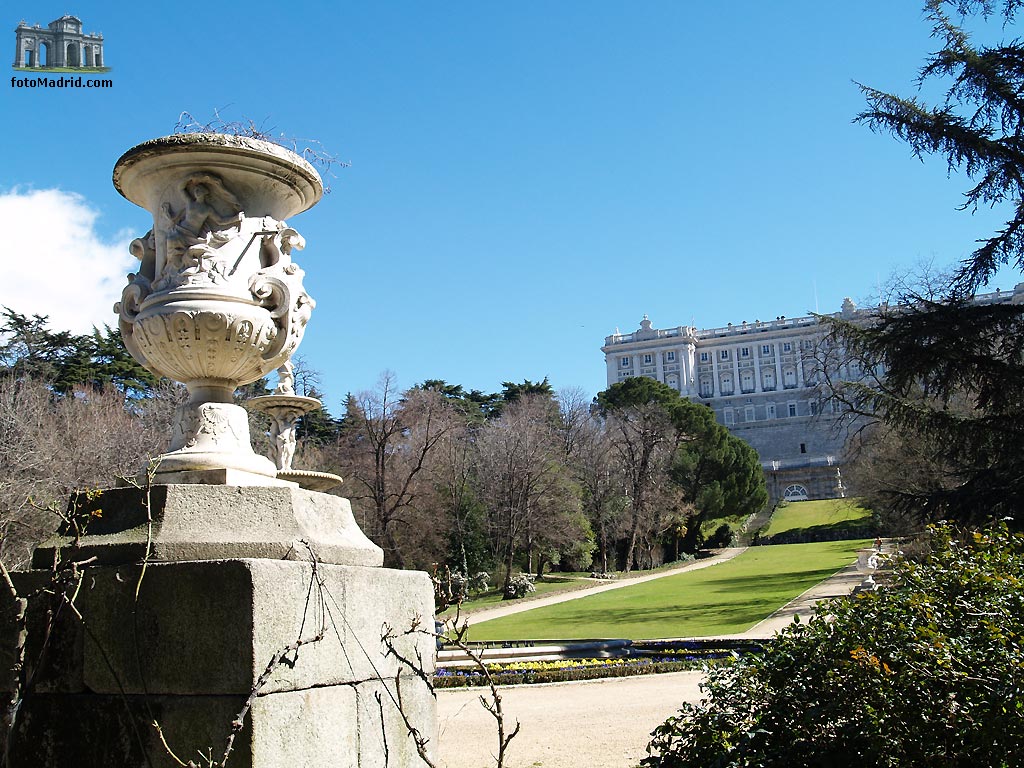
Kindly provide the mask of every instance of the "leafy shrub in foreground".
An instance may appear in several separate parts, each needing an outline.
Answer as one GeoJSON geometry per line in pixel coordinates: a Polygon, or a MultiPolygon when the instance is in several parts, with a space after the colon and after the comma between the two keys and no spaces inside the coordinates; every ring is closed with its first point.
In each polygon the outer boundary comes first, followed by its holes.
{"type": "Polygon", "coordinates": [[[919,562],[896,560],[890,585],[883,590],[835,602],[806,624],[794,624],[781,633],[764,656],[751,656],[713,672],[704,686],[707,697],[700,705],[687,705],[654,732],[643,768],[815,766],[1020,766],[1024,729],[1024,538],[1002,528],[957,538],[950,527],[931,529],[930,552],[919,562]]]}

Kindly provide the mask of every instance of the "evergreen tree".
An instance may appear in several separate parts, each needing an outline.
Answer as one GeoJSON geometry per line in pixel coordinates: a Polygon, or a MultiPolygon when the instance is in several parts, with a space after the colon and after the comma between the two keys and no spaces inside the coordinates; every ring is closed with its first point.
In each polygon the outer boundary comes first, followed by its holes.
{"type": "Polygon", "coordinates": [[[978,305],[971,298],[1001,265],[1024,269],[1024,44],[1017,38],[991,46],[975,46],[966,30],[951,19],[953,11],[1003,22],[1002,31],[1010,29],[1022,0],[929,0],[925,9],[943,48],[929,57],[920,73],[919,84],[943,86],[946,95],[938,106],[862,86],[869,106],[856,120],[908,143],[915,156],[937,155],[945,159],[950,172],[963,172],[973,181],[961,208],[972,211],[979,206],[1007,206],[1011,213],[1001,230],[978,241],[979,247],[961,265],[939,296],[906,290],[875,312],[870,322],[853,324],[831,319],[833,335],[866,370],[878,373],[877,381],[841,384],[836,394],[857,412],[876,415],[901,440],[915,442],[915,453],[928,453],[935,476],[886,491],[890,509],[924,518],[974,522],[985,518],[1015,516],[1024,523],[1024,350],[1024,305],[978,305]]]}
{"type": "MultiPolygon", "coordinates": [[[[299,419],[296,426],[296,438],[318,445],[326,445],[334,442],[339,438],[340,422],[332,416],[326,406],[322,405],[320,408],[306,414],[299,419]]],[[[308,391],[307,396],[323,401],[327,395],[312,386],[308,391]]]]}
{"type": "Polygon", "coordinates": [[[676,423],[685,436],[676,450],[670,472],[673,481],[683,490],[685,498],[691,501],[695,510],[687,522],[683,548],[687,551],[695,551],[699,546],[702,526],[706,521],[731,516],[748,516],[757,512],[769,501],[758,454],[750,445],[733,435],[723,426],[717,423],[710,408],[684,400],[676,414],[676,423]]]}
{"type": "Polygon", "coordinates": [[[0,376],[27,377],[47,382],[56,393],[65,394],[78,387],[101,389],[111,385],[132,398],[148,396],[156,382],[156,377],[134,360],[125,348],[119,331],[106,325],[102,331],[94,328],[92,334],[77,335],[69,332],[50,330],[47,316],[35,315],[27,316],[5,307],[0,315],[4,319],[0,329],[0,376]]]}
{"type": "Polygon", "coordinates": [[[750,446],[716,422],[712,411],[705,406],[681,398],[677,391],[665,384],[645,377],[633,377],[612,386],[597,395],[598,406],[607,414],[613,442],[618,452],[629,498],[630,515],[627,569],[631,567],[635,549],[646,525],[653,531],[678,530],[681,523],[687,534],[683,544],[690,550],[699,548],[701,527],[705,521],[733,515],[749,515],[763,507],[768,498],[758,456],[750,446]],[[690,514],[672,516],[673,494],[665,492],[665,483],[670,483],[690,514]]]}

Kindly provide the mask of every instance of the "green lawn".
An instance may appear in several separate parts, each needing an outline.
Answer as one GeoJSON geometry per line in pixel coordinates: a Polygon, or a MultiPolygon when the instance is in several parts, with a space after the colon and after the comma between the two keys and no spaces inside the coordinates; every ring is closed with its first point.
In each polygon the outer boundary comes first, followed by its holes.
{"type": "Polygon", "coordinates": [[[473,625],[471,620],[468,640],[569,639],[606,638],[650,639],[672,637],[710,636],[743,632],[815,584],[854,561],[856,550],[868,544],[867,540],[755,547],[723,564],[670,576],[473,625]]]}
{"type": "Polygon", "coordinates": [[[762,536],[769,536],[796,529],[827,528],[840,528],[852,523],[858,524],[871,516],[871,511],[859,504],[857,499],[829,499],[795,502],[789,503],[776,510],[767,529],[762,532],[762,536]]]}

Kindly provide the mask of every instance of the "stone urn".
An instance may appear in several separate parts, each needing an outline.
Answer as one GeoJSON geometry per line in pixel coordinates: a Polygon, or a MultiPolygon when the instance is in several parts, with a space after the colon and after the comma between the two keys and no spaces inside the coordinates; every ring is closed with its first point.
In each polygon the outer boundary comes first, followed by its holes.
{"type": "Polygon", "coordinates": [[[292,260],[292,253],[304,247],[304,240],[284,219],[311,208],[321,197],[324,189],[317,171],[298,155],[278,145],[247,137],[199,133],[168,136],[148,141],[128,150],[115,165],[113,181],[120,194],[153,214],[153,228],[129,247],[140,263],[114,308],[127,350],[149,371],[186,384],[190,399],[177,412],[169,451],[156,458],[152,478],[156,482],[201,482],[240,485],[280,485],[275,464],[252,450],[246,411],[233,403],[234,390],[282,366],[297,349],[315,303],[302,286],[303,271],[292,260]]]}

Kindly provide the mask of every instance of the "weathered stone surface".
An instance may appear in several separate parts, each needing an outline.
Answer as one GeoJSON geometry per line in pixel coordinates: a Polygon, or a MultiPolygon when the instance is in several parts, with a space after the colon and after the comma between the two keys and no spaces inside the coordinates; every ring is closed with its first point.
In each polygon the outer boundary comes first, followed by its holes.
{"type": "MultiPolygon", "coordinates": [[[[70,504],[78,519],[87,519],[86,535],[79,540],[75,559],[95,557],[100,564],[139,563],[149,550],[149,561],[180,561],[242,558],[309,559],[309,548],[322,563],[375,566],[383,563],[383,552],[362,533],[354,519],[348,499],[291,487],[177,485],[154,485],[148,489],[118,488],[91,495],[77,494],[70,504]]],[[[67,547],[74,541],[66,529],[62,535],[45,543],[34,551],[33,567],[46,568],[53,562],[54,549],[67,547]]]]}
{"type": "MultiPolygon", "coordinates": [[[[179,768],[179,764],[169,755],[152,723],[159,722],[167,745],[182,761],[196,760],[199,753],[220,759],[225,750],[232,722],[243,707],[246,696],[181,696],[53,695],[28,696],[21,709],[10,748],[10,768],[179,768]]],[[[242,768],[281,768],[286,765],[307,768],[354,768],[360,765],[355,690],[344,686],[260,696],[255,699],[244,726],[236,738],[228,764],[242,768]]]]}
{"type": "Polygon", "coordinates": [[[83,664],[83,634],[77,617],[65,604],[47,572],[13,572],[11,576],[18,594],[27,600],[23,624],[19,625],[18,609],[7,589],[0,592],[0,668],[3,672],[0,682],[0,691],[12,690],[16,683],[9,671],[15,667],[20,633],[25,629],[24,678],[32,681],[32,689],[42,692],[77,692],[83,690],[84,685],[81,672],[83,664]]]}
{"type": "Polygon", "coordinates": [[[390,627],[396,652],[417,666],[432,673],[434,668],[435,640],[433,633],[433,590],[428,576],[423,572],[389,571],[381,569],[349,568],[344,580],[345,596],[342,614],[335,616],[336,623],[345,627],[343,650],[345,655],[346,667],[355,679],[373,679],[379,674],[387,679],[392,679],[401,666],[393,658],[383,666],[374,657],[374,650],[380,647],[380,638],[386,627],[390,627]]]}
{"type": "Polygon", "coordinates": [[[409,766],[423,764],[417,752],[415,741],[409,729],[412,725],[426,741],[427,755],[436,760],[438,736],[436,701],[423,679],[403,675],[398,684],[393,680],[387,682],[371,681],[357,687],[358,730],[361,759],[360,768],[389,768],[396,765],[409,766]]]}
{"type": "MultiPolygon", "coordinates": [[[[150,724],[159,720],[172,749],[185,760],[195,757],[197,748],[222,753],[230,724],[272,659],[300,638],[312,641],[287,656],[258,690],[250,720],[238,738],[231,762],[239,766],[412,766],[421,763],[397,703],[427,740],[432,754],[436,743],[436,705],[425,679],[393,655],[380,640],[383,629],[391,626],[395,651],[428,674],[433,672],[432,587],[425,573],[258,559],[149,564],[140,584],[141,565],[86,568],[75,604],[83,619],[40,590],[48,573],[14,574],[19,591],[35,594],[28,603],[29,644],[26,656],[35,679],[21,707],[10,766],[82,767],[147,765],[147,753],[153,767],[172,766],[150,724]],[[46,620],[53,614],[57,619],[47,635],[46,620]]],[[[13,631],[5,626],[2,641],[7,644],[13,631]]]]}
{"type": "MultiPolygon", "coordinates": [[[[385,624],[394,630],[397,654],[429,672],[433,671],[432,588],[424,573],[372,568],[318,565],[315,574],[311,563],[259,560],[223,561],[149,564],[134,600],[142,566],[88,568],[76,602],[89,631],[64,610],[51,635],[40,680],[46,690],[175,694],[248,694],[276,654],[300,640],[308,641],[323,633],[321,640],[304,644],[274,671],[260,692],[267,693],[353,683],[411,673],[380,641],[385,624]],[[415,624],[425,631],[406,632],[415,624]]],[[[42,595],[31,602],[29,659],[39,658],[49,601],[42,595]]]]}

